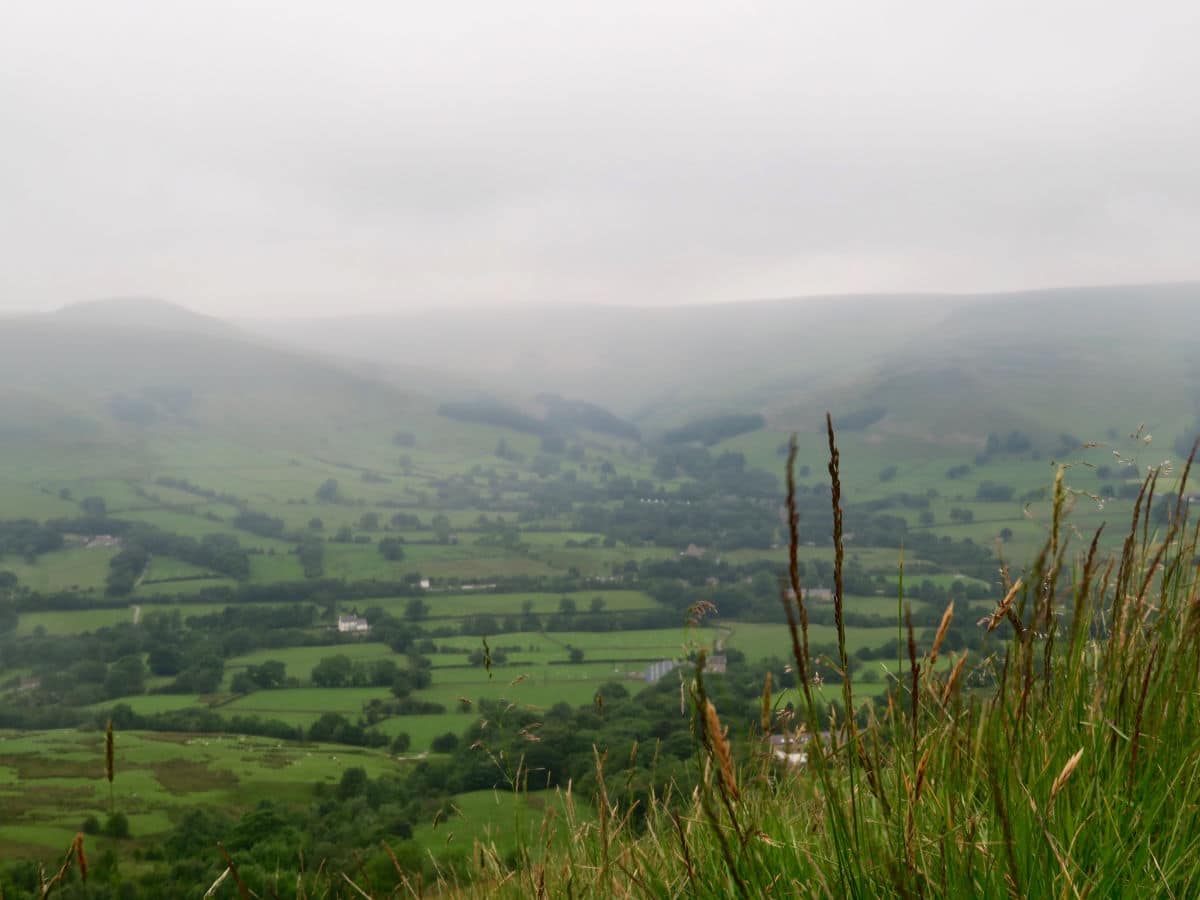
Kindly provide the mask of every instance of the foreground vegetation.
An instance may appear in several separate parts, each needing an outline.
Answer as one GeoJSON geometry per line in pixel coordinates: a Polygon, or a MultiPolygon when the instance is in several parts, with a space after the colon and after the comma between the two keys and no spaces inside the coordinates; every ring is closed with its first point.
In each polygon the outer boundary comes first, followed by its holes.
{"type": "MultiPolygon", "coordinates": [[[[1150,472],[1133,503],[1127,534],[1114,555],[1103,552],[1099,532],[1082,542],[1069,524],[1070,493],[1061,467],[1054,483],[1044,543],[1027,569],[1002,571],[1004,593],[977,622],[981,640],[955,650],[949,636],[979,612],[956,597],[929,632],[917,632],[901,568],[891,625],[895,652],[881,699],[855,676],[841,504],[840,464],[830,428],[833,564],[832,644],[816,640],[823,612],[802,581],[798,494],[789,476],[789,564],[780,637],[794,651],[788,668],[726,652],[726,673],[709,671],[716,646],[704,628],[685,631],[680,670],[634,698],[619,683],[600,687],[592,704],[541,709],[506,701],[483,701],[462,740],[439,744],[440,754],[397,774],[375,760],[328,774],[308,812],[243,802],[241,818],[194,809],[174,822],[163,853],[139,853],[144,873],[122,880],[112,860],[122,849],[119,820],[95,818],[101,837],[76,839],[58,880],[31,867],[9,870],[9,893],[51,885],[65,895],[99,896],[158,889],[195,890],[220,880],[212,896],[413,896],[426,891],[485,896],[1188,896],[1198,881],[1200,658],[1199,529],[1187,523],[1186,468],[1163,501],[1161,470],[1150,472]],[[103,846],[106,864],[83,885],[79,863],[83,847],[103,846]],[[431,811],[413,799],[449,789],[457,799],[431,811]],[[344,850],[370,831],[376,848],[347,857],[344,850]],[[476,817],[466,844],[454,823],[456,816],[476,817]],[[805,755],[801,766],[778,759],[780,746],[805,755]]],[[[224,789],[199,767],[170,775],[193,789],[224,789]]],[[[713,610],[693,602],[687,616],[697,626],[713,610]]],[[[485,641],[484,678],[494,672],[485,641]]]]}
{"type": "MultiPolygon", "coordinates": [[[[1011,632],[1009,643],[994,660],[998,682],[992,690],[965,691],[961,656],[945,676],[935,671],[944,627],[922,653],[907,629],[912,676],[896,683],[883,710],[821,720],[809,692],[797,718],[790,721],[771,706],[770,681],[764,686],[762,730],[733,745],[707,693],[702,661],[690,686],[696,735],[703,747],[704,774],[697,792],[656,796],[645,811],[645,830],[630,828],[627,811],[600,794],[598,824],[575,824],[576,840],[530,851],[523,866],[507,873],[493,856],[483,855],[489,894],[511,896],[1015,896],[1191,896],[1200,882],[1200,590],[1196,527],[1188,527],[1182,477],[1168,525],[1155,530],[1144,515],[1154,497],[1158,472],[1147,476],[1119,556],[1101,559],[1096,535],[1088,545],[1072,549],[1063,516],[1068,499],[1059,470],[1050,532],[1036,561],[1012,583],[984,626],[1011,632]],[[800,770],[780,770],[762,741],[779,727],[797,729],[800,739],[827,729],[831,740],[805,743],[809,763],[800,770]]],[[[803,599],[791,611],[796,671],[809,672],[803,599]]],[[[855,708],[850,680],[843,683],[848,708],[855,708]]],[[[564,798],[564,816],[571,822],[570,798],[564,798]]],[[[837,495],[837,451],[831,465],[837,495]]]]}

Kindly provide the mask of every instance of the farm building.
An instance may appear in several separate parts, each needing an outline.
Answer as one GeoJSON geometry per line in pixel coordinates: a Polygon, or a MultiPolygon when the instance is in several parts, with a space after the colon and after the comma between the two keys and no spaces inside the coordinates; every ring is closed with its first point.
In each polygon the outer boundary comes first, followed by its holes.
{"type": "Polygon", "coordinates": [[[339,632],[346,633],[365,633],[370,631],[370,625],[367,620],[356,615],[342,615],[338,617],[337,627],[339,632]]]}

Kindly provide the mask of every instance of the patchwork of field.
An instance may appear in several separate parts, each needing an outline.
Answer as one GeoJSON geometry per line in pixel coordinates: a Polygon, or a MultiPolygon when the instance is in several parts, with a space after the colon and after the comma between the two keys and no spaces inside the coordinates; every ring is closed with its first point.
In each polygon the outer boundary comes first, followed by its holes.
{"type": "MultiPolygon", "coordinates": [[[[247,811],[264,798],[284,803],[306,803],[315,783],[336,783],[347,766],[361,766],[373,777],[395,770],[400,763],[381,752],[335,745],[299,744],[239,736],[120,732],[116,736],[113,798],[129,818],[131,835],[140,843],[166,831],[184,810],[204,805],[230,812],[247,811]]],[[[102,822],[109,809],[109,785],[105,777],[104,732],[52,731],[29,733],[0,732],[0,806],[5,810],[0,826],[0,843],[7,858],[26,856],[44,858],[48,851],[60,851],[69,844],[87,816],[97,816],[102,822]]]]}
{"type": "MultiPolygon", "coordinates": [[[[113,514],[199,539],[208,534],[229,534],[251,549],[251,582],[262,583],[303,578],[292,543],[236,528],[237,507],[157,483],[158,477],[184,478],[201,489],[230,494],[293,530],[304,530],[316,518],[326,539],[345,527],[367,543],[325,543],[325,572],[331,577],[392,580],[412,575],[469,582],[490,577],[551,575],[569,570],[600,577],[629,562],[673,557],[681,548],[650,546],[600,546],[598,535],[570,530],[567,520],[547,518],[522,534],[520,549],[489,544],[479,530],[478,510],[446,508],[435,501],[435,483],[463,471],[517,470],[492,454],[496,430],[456,423],[437,423],[437,429],[402,454],[379,435],[347,434],[340,460],[322,455],[248,448],[227,439],[157,437],[136,453],[96,452],[86,457],[69,448],[54,448],[37,456],[14,453],[16,465],[0,484],[6,517],[75,516],[81,497],[99,497],[113,514]],[[404,559],[393,563],[378,553],[374,543],[391,534],[405,539],[404,559]],[[337,503],[318,502],[313,493],[329,477],[338,480],[343,498],[337,503]],[[453,544],[438,543],[431,522],[442,515],[457,536],[453,544]],[[417,517],[421,529],[389,527],[392,509],[417,517]],[[363,514],[375,510],[379,525],[363,527],[363,514]]],[[[910,528],[998,547],[1007,559],[1025,559],[1035,553],[1048,521],[1048,501],[1023,499],[1050,488],[1054,473],[1050,458],[1002,456],[971,466],[971,451],[963,447],[894,437],[881,444],[847,433],[841,439],[844,498],[849,505],[899,494],[927,497],[927,509],[895,507],[887,513],[906,519],[910,528]],[[978,500],[977,493],[987,481],[1013,488],[1010,501],[978,500]],[[952,480],[946,473],[958,465],[968,471],[952,480]]],[[[32,563],[10,554],[0,564],[36,590],[102,589],[112,548],[74,549],[45,554],[32,563]]],[[[1121,468],[1107,481],[1094,474],[1099,466],[1112,465],[1112,451],[1100,446],[1069,453],[1076,526],[1084,533],[1130,508],[1130,499],[1107,498],[1103,507],[1087,495],[1138,477],[1139,468],[1121,468]]],[[[191,592],[227,582],[181,560],[153,559],[135,595],[191,592]]],[[[748,465],[779,474],[785,434],[763,430],[722,441],[712,451],[743,453],[748,465]]],[[[610,442],[606,459],[616,473],[670,492],[674,485],[653,477],[653,456],[622,453],[619,442],[610,442]]],[[[802,484],[823,482],[826,452],[821,435],[800,434],[800,464],[809,466],[802,484]]],[[[851,535],[846,548],[870,567],[897,569],[900,554],[893,549],[856,546],[851,535]]],[[[565,459],[556,464],[580,483],[597,483],[597,465],[565,459]]],[[[514,434],[505,436],[512,450],[534,458],[539,451],[535,437],[514,434]]],[[[782,559],[783,550],[730,550],[730,560],[782,559]]],[[[513,509],[489,511],[488,516],[516,521],[516,494],[513,509]]],[[[801,516],[816,498],[800,497],[801,516]]],[[[826,548],[802,548],[802,553],[827,553],[826,548]]],[[[905,566],[920,567],[914,557],[905,566]]]]}
{"type": "MultiPolygon", "coordinates": [[[[791,641],[785,626],[711,616],[702,627],[651,628],[625,629],[630,618],[661,609],[637,578],[638,566],[679,559],[686,547],[617,541],[579,527],[564,508],[529,512],[528,497],[512,484],[543,485],[527,464],[498,459],[496,429],[440,421],[435,428],[415,427],[415,447],[399,449],[383,434],[347,431],[335,452],[316,440],[283,448],[244,447],[232,439],[156,436],[130,453],[83,455],[71,448],[17,458],[0,483],[6,518],[75,517],[82,497],[100,497],[112,515],[200,540],[214,534],[233,536],[250,552],[249,586],[304,580],[295,532],[323,542],[323,577],[351,581],[431,580],[415,611],[410,595],[314,601],[319,622],[300,631],[297,644],[224,656],[224,678],[213,694],[142,693],[90,705],[98,720],[118,702],[141,715],[207,708],[225,717],[260,717],[307,729],[328,713],[365,721],[389,738],[408,735],[410,756],[424,755],[439,736],[462,733],[476,718],[481,699],[537,710],[590,704],[603,684],[615,681],[637,691],[651,662],[683,659],[695,649],[741,651],[752,667],[791,659],[791,641]],[[369,614],[373,608],[424,632],[432,681],[410,695],[414,701],[440,704],[445,712],[381,716],[378,704],[395,699],[388,686],[320,687],[311,672],[323,659],[340,654],[359,664],[391,659],[403,670],[409,659],[373,637],[338,638],[333,621],[338,613],[369,614]],[[283,663],[290,686],[238,695],[232,692],[236,675],[270,660],[283,663]],[[265,537],[234,525],[244,507],[280,520],[292,538],[265,537]],[[544,578],[538,590],[490,592],[495,580],[544,578]],[[481,506],[462,508],[446,499],[454,484],[473,488],[481,506]],[[581,617],[564,630],[538,630],[538,620],[563,614],[581,617]],[[383,538],[402,538],[403,558],[390,561],[379,550],[383,538]],[[318,501],[316,491],[331,478],[340,484],[337,502],[318,501]],[[161,476],[188,480],[195,492],[157,483],[161,476]],[[481,620],[493,665],[481,665],[481,620]],[[598,589],[551,590],[554,580],[598,589]],[[499,532],[519,523],[520,533],[506,543],[499,532]],[[609,618],[613,631],[581,630],[609,618]]],[[[351,764],[378,775],[403,764],[382,751],[229,736],[132,733],[118,735],[116,794],[138,841],[164,833],[183,809],[205,804],[236,812],[264,798],[304,803],[314,783],[331,783],[351,764]]],[[[947,470],[970,463],[972,453],[959,446],[895,439],[882,446],[851,433],[842,439],[844,499],[850,506],[908,493],[928,503],[887,509],[917,532],[994,547],[1007,559],[1024,560],[1036,553],[1050,512],[1043,493],[1054,477],[1048,460],[998,458],[948,479],[947,470]],[[1009,501],[981,501],[976,495],[988,480],[1013,488],[1009,501]]],[[[6,853],[41,855],[66,846],[86,815],[104,816],[108,802],[99,732],[0,733],[0,844],[6,853]]],[[[222,611],[225,604],[189,602],[199,590],[239,583],[184,560],[155,555],[123,605],[74,611],[21,609],[14,634],[70,636],[141,622],[154,613],[177,613],[183,619],[222,611]]],[[[539,828],[551,798],[484,791],[456,796],[458,815],[445,823],[419,825],[415,839],[426,847],[465,847],[476,838],[491,839],[504,853],[517,830],[539,828]]],[[[845,610],[886,624],[845,628],[849,654],[874,650],[896,639],[899,548],[859,545],[850,534],[847,560],[873,577],[877,592],[847,596],[845,610]]],[[[0,562],[23,587],[45,594],[74,589],[100,601],[116,547],[70,547],[31,559],[9,553],[0,562]]],[[[653,456],[611,439],[590,438],[581,457],[555,459],[556,472],[598,488],[611,478],[629,478],[660,498],[679,496],[680,482],[656,475],[653,456]]],[[[1069,471],[1079,534],[1129,510],[1128,499],[1099,504],[1092,496],[1105,483],[1084,465],[1069,471]]],[[[779,474],[784,434],[763,430],[717,443],[711,453],[743,453],[747,464],[779,474]]],[[[707,551],[705,564],[725,563],[779,573],[788,557],[781,529],[773,546],[707,551]]],[[[906,585],[928,581],[945,592],[978,580],[908,552],[902,560],[906,585]]],[[[864,660],[854,682],[858,697],[879,696],[908,663],[864,660]]],[[[824,436],[801,434],[802,485],[826,481],[824,436]]],[[[513,433],[504,436],[508,452],[532,461],[542,452],[538,437],[513,433]]],[[[808,637],[815,654],[828,653],[838,638],[833,625],[813,624],[808,637]]],[[[832,547],[823,542],[798,548],[801,564],[832,563],[832,547]]],[[[31,671],[0,661],[0,683],[12,688],[31,671]]],[[[719,582],[682,582],[687,595],[704,600],[719,582]]],[[[841,702],[838,684],[818,685],[822,700],[841,702]]],[[[800,498],[801,517],[824,498],[807,493],[800,498]]],[[[925,618],[941,610],[908,600],[925,618]]],[[[145,682],[151,692],[171,682],[162,676],[145,682]]],[[[816,596],[810,608],[823,614],[829,603],[816,596]]],[[[799,699],[785,690],[775,696],[780,705],[799,699]]],[[[595,506],[614,511],[620,502],[602,499],[595,506]]]]}

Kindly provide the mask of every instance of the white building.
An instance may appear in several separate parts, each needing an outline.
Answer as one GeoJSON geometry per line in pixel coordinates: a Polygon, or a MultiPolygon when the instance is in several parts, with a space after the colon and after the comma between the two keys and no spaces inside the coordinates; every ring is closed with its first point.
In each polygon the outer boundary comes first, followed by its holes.
{"type": "Polygon", "coordinates": [[[370,631],[370,625],[368,621],[355,615],[342,615],[338,617],[337,627],[339,632],[346,633],[365,633],[370,631]]]}

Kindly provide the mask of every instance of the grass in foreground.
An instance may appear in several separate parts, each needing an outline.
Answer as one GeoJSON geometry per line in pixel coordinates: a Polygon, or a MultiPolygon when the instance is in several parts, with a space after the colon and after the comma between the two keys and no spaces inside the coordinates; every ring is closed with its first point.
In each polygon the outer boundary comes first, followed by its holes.
{"type": "MultiPolygon", "coordinates": [[[[1180,485],[1170,523],[1157,532],[1145,518],[1155,492],[1156,473],[1147,476],[1120,555],[1102,561],[1095,540],[1074,554],[1064,523],[1068,495],[1060,472],[1055,484],[1054,516],[1042,550],[1031,567],[1016,579],[983,627],[1011,633],[1005,650],[991,661],[994,685],[987,693],[964,691],[964,656],[947,671],[936,665],[940,639],[919,653],[908,629],[908,680],[893,687],[882,714],[864,708],[851,720],[817,721],[811,703],[798,722],[781,722],[764,692],[764,732],[793,728],[800,740],[825,730],[831,738],[807,742],[808,766],[783,769],[770,759],[763,734],[751,736],[739,760],[704,692],[702,668],[691,685],[697,733],[703,747],[705,780],[692,797],[660,796],[646,809],[646,829],[636,832],[627,824],[628,811],[608,802],[601,777],[596,822],[575,822],[569,796],[561,804],[575,839],[524,848],[523,864],[511,869],[485,847],[479,849],[480,881],[459,893],[484,896],[673,897],[850,896],[1029,897],[1194,896],[1200,879],[1200,594],[1197,577],[1197,528],[1189,526],[1180,485]]],[[[806,613],[801,589],[790,607],[797,672],[808,672],[806,613]]],[[[835,503],[838,491],[837,458],[830,431],[835,503]]],[[[843,696],[856,709],[852,685],[846,683],[843,696]]]]}

